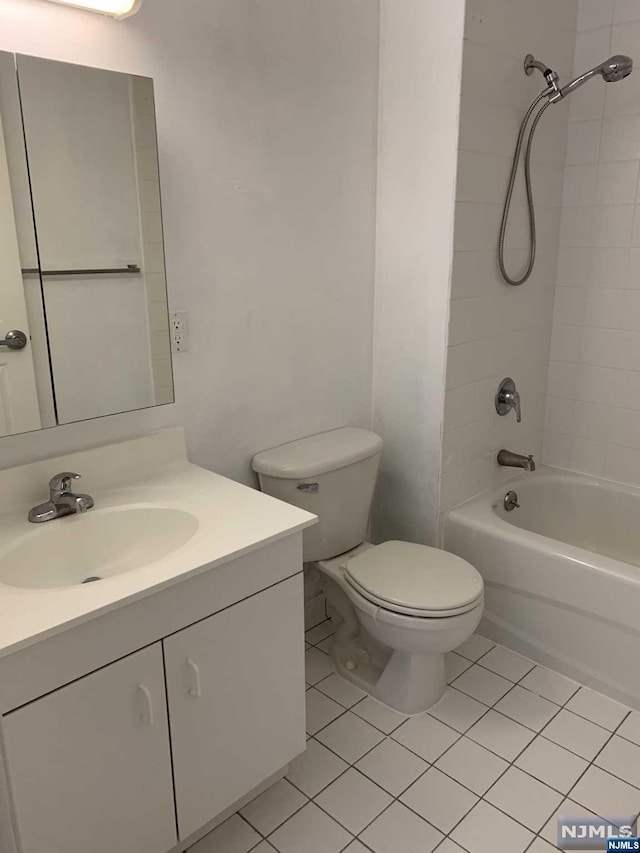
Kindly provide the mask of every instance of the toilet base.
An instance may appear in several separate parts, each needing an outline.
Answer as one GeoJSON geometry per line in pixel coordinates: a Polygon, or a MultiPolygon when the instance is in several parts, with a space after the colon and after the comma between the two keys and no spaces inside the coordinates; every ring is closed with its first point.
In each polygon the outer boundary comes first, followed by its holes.
{"type": "MultiPolygon", "coordinates": [[[[358,638],[343,639],[339,631],[332,652],[332,658],[337,671],[343,678],[366,692],[372,697],[394,710],[407,715],[423,714],[441,700],[446,690],[445,659],[443,653],[411,654],[399,651],[386,652],[386,661],[372,660],[372,656],[358,638]]],[[[380,658],[380,652],[374,656],[380,658]]]]}

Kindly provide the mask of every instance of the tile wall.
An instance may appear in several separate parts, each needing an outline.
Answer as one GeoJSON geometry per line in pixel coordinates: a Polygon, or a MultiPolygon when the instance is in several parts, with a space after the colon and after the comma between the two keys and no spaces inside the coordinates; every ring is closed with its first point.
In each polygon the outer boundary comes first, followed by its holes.
{"type": "MultiPolygon", "coordinates": [[[[500,218],[518,127],[528,105],[544,86],[539,74],[527,78],[522,69],[523,58],[529,51],[559,71],[565,80],[571,72],[575,38],[576,3],[572,0],[557,3],[552,0],[469,0],[467,5],[461,105],[456,218],[449,333],[440,502],[441,513],[515,473],[499,467],[494,459],[499,448],[541,455],[549,348],[550,344],[568,112],[564,104],[549,109],[539,127],[532,157],[538,216],[538,262],[533,276],[521,289],[504,284],[497,268],[496,250],[500,218]],[[495,412],[494,398],[500,379],[512,375],[523,397],[523,425],[517,426],[514,414],[501,419],[495,412]]],[[[512,224],[508,233],[507,265],[514,275],[524,265],[528,231],[521,179],[520,189],[514,198],[512,224]]]]}
{"type": "Polygon", "coordinates": [[[573,72],[578,74],[616,53],[630,54],[636,63],[636,73],[622,82],[606,85],[597,79],[572,96],[563,197],[563,205],[544,442],[544,463],[640,486],[640,3],[634,0],[579,0],[578,31],[573,72]]]}

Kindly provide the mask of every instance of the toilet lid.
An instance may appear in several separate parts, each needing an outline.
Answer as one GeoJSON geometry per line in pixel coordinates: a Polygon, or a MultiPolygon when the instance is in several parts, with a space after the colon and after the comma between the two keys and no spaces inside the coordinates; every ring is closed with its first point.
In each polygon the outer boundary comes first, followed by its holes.
{"type": "Polygon", "coordinates": [[[345,566],[345,577],[360,593],[386,609],[419,615],[451,615],[470,609],[483,593],[483,579],[475,568],[460,557],[439,549],[407,542],[389,541],[366,551],[348,561],[345,566]]]}

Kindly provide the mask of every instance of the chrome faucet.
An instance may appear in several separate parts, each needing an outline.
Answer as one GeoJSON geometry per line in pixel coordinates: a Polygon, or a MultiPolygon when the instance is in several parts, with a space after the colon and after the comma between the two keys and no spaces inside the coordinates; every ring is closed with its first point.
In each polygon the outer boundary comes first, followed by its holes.
{"type": "Polygon", "coordinates": [[[71,489],[72,480],[81,479],[79,474],[64,472],[53,477],[49,483],[50,497],[49,501],[34,507],[29,511],[28,520],[33,523],[41,523],[51,521],[67,515],[86,512],[94,506],[94,500],[90,495],[82,494],[74,494],[71,489]]]}
{"type": "Polygon", "coordinates": [[[517,423],[521,423],[522,419],[521,400],[519,392],[518,393],[514,380],[510,377],[506,377],[500,384],[495,399],[495,406],[497,413],[501,416],[507,415],[511,410],[515,410],[517,423]]]}
{"type": "Polygon", "coordinates": [[[533,455],[526,456],[503,449],[498,452],[497,461],[499,465],[506,467],[522,468],[526,471],[533,472],[536,470],[536,466],[533,455]]]}

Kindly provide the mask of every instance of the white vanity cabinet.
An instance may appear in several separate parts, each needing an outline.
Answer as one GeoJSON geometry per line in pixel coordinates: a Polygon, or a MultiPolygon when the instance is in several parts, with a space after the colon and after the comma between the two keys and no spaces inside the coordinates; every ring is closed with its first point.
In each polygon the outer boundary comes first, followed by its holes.
{"type": "Polygon", "coordinates": [[[21,853],[165,853],[176,845],[176,832],[162,652],[161,643],[156,643],[4,716],[3,731],[21,853]]]}
{"type": "Polygon", "coordinates": [[[305,749],[303,618],[301,604],[301,577],[295,576],[166,639],[164,645],[179,835],[183,840],[237,801],[258,784],[280,770],[287,761],[305,749]]]}

